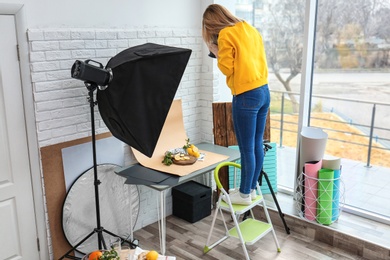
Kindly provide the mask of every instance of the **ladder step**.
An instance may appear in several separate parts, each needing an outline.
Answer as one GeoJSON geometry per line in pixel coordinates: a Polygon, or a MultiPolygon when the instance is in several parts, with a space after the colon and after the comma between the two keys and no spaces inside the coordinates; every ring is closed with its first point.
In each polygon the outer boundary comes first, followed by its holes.
{"type": "MultiPolygon", "coordinates": [[[[237,214],[242,214],[251,209],[259,204],[263,201],[263,197],[259,195],[258,195],[255,200],[254,199],[250,205],[246,205],[232,204],[233,209],[236,215],[237,214]]],[[[229,206],[225,201],[221,200],[220,205],[219,205],[221,209],[226,211],[230,211],[230,207],[229,206]]]]}
{"type": "MultiPolygon", "coordinates": [[[[248,245],[252,245],[272,230],[272,225],[268,223],[257,220],[250,218],[249,218],[244,221],[238,224],[245,243],[248,245]]],[[[229,230],[229,235],[233,237],[239,238],[236,227],[233,227],[233,228],[229,230]]]]}

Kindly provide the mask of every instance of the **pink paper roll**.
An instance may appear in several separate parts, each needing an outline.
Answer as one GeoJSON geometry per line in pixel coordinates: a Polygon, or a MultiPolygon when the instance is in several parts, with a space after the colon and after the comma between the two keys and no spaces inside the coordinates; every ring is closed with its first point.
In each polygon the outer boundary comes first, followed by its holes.
{"type": "Polygon", "coordinates": [[[318,178],[318,172],[322,166],[322,160],[318,161],[310,162],[305,162],[304,171],[305,176],[304,181],[304,215],[307,220],[314,221],[316,218],[317,212],[318,178]]]}

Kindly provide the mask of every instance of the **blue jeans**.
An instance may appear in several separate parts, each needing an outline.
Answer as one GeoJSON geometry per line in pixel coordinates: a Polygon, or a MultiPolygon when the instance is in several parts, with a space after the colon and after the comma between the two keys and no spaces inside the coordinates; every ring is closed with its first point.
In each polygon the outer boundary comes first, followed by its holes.
{"type": "Polygon", "coordinates": [[[263,136],[265,129],[266,120],[270,103],[270,93],[268,88],[268,84],[260,87],[233,97],[232,106],[232,112],[234,128],[241,156],[241,175],[240,192],[244,194],[250,194],[251,189],[255,189],[263,166],[264,157],[263,144],[263,136]]]}

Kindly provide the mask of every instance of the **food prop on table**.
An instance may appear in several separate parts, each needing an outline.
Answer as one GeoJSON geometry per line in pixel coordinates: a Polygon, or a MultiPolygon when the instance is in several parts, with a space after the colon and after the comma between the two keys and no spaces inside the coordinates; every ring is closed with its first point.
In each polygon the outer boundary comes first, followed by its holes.
{"type": "Polygon", "coordinates": [[[145,251],[139,254],[137,258],[137,260],[157,260],[159,255],[156,251],[152,250],[150,251],[145,251]]]}
{"type": "Polygon", "coordinates": [[[100,250],[95,251],[91,252],[88,256],[88,260],[99,260],[100,256],[104,255],[103,254],[100,250]]]}
{"type": "Polygon", "coordinates": [[[190,139],[186,139],[186,144],[182,147],[184,148],[178,148],[167,151],[164,156],[162,163],[168,166],[172,164],[183,165],[189,165],[195,163],[200,156],[200,154],[199,150],[195,145],[190,143],[190,139]]]}
{"type": "Polygon", "coordinates": [[[200,156],[200,154],[199,150],[195,145],[190,143],[190,139],[188,139],[190,138],[186,139],[186,145],[182,147],[186,150],[188,154],[197,158],[201,157],[200,156]]]}
{"type": "Polygon", "coordinates": [[[87,260],[120,260],[120,258],[116,250],[114,249],[110,249],[112,250],[98,250],[91,252],[88,256],[87,260]]]}
{"type": "Polygon", "coordinates": [[[120,256],[119,256],[117,251],[113,248],[112,249],[108,251],[104,251],[102,256],[99,257],[99,260],[120,260],[120,256]]]}

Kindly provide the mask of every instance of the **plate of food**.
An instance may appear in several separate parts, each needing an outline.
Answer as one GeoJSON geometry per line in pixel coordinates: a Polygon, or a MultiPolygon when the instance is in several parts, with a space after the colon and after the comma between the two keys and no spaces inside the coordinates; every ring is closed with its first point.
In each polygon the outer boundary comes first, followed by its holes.
{"type": "Polygon", "coordinates": [[[173,155],[172,160],[173,163],[179,165],[190,165],[194,164],[197,160],[198,159],[194,156],[182,153],[178,153],[173,155]]]}
{"type": "Polygon", "coordinates": [[[197,160],[202,159],[199,157],[203,157],[198,148],[193,144],[191,144],[189,139],[186,139],[186,143],[183,147],[179,148],[171,149],[165,152],[164,157],[162,161],[162,163],[168,166],[172,164],[181,165],[190,165],[194,164],[197,160]]]}

